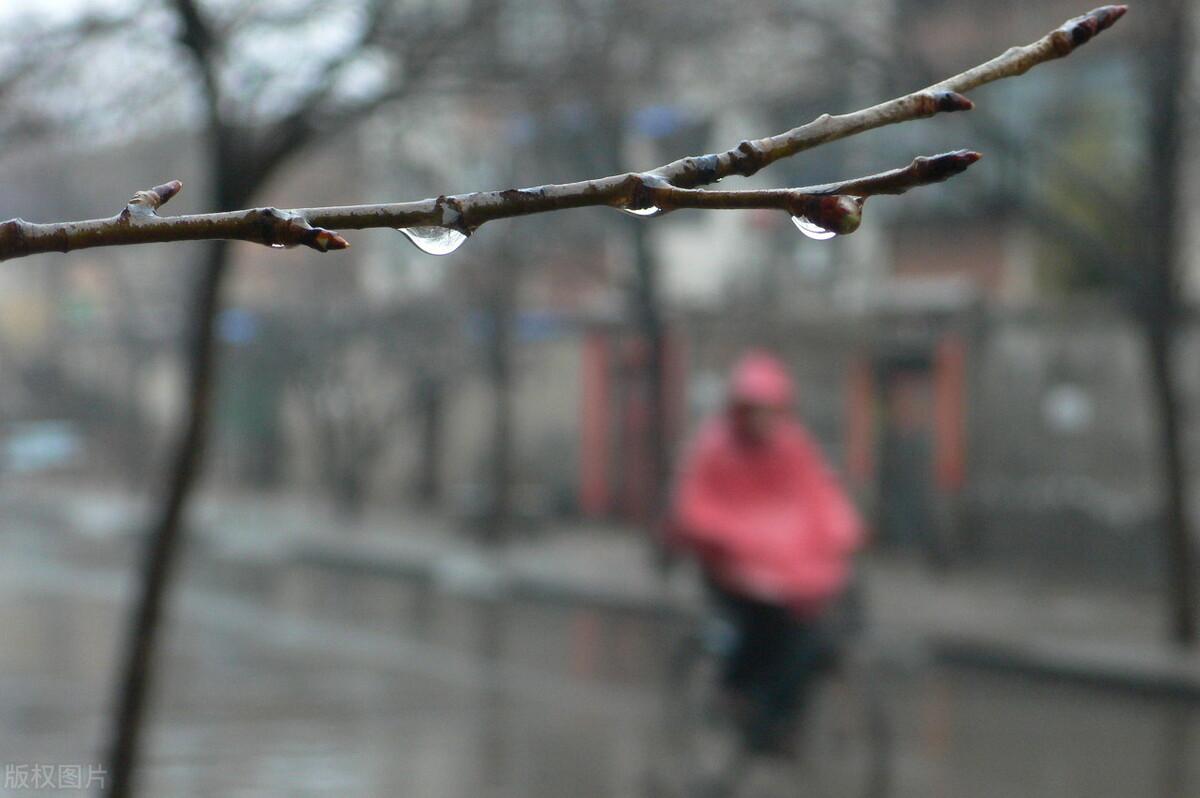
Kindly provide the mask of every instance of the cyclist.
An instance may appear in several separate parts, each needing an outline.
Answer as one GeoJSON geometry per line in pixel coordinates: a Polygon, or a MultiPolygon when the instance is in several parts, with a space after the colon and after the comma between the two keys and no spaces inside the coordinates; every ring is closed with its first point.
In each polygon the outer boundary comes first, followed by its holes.
{"type": "Polygon", "coordinates": [[[763,350],[744,354],[733,369],[724,412],[707,421],[691,444],[679,476],[672,506],[675,540],[697,555],[716,602],[736,629],[734,644],[723,665],[722,684],[738,715],[750,746],[759,751],[787,750],[808,683],[831,652],[822,622],[849,582],[852,554],[863,542],[861,519],[813,440],[793,414],[794,384],[784,364],[763,350]]]}

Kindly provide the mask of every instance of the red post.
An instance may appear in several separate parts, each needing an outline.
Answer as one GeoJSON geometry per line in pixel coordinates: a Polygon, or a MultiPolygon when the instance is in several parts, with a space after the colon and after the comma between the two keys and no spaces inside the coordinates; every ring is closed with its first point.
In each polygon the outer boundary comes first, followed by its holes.
{"type": "Polygon", "coordinates": [[[611,419],[610,414],[610,384],[609,343],[603,332],[588,332],[582,344],[582,393],[579,486],[580,511],[589,516],[602,516],[608,512],[610,504],[609,480],[611,419]]]}
{"type": "Polygon", "coordinates": [[[950,333],[938,345],[935,357],[934,390],[934,468],[938,487],[945,492],[955,492],[961,489],[965,481],[965,385],[966,359],[965,344],[959,335],[950,333]]]}

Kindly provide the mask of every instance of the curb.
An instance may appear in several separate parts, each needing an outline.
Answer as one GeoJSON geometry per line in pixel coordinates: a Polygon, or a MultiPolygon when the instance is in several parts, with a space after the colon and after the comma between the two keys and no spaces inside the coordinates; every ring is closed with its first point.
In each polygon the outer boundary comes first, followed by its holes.
{"type": "Polygon", "coordinates": [[[948,665],[1010,674],[1054,682],[1072,683],[1101,689],[1116,690],[1154,697],[1200,702],[1200,670],[1181,662],[1171,661],[1169,654],[1161,656],[1158,662],[1133,663],[1128,658],[1099,656],[1070,651],[1068,646],[1037,645],[936,634],[925,640],[935,660],[948,665]]]}

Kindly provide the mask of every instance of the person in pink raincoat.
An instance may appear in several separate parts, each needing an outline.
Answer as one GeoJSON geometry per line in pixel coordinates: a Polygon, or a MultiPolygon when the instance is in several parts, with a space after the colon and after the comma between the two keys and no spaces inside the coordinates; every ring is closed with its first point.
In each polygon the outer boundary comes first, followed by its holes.
{"type": "Polygon", "coordinates": [[[751,351],[738,360],[731,376],[726,409],[703,425],[685,456],[673,498],[674,541],[693,552],[699,559],[717,603],[735,627],[735,643],[725,663],[723,683],[742,706],[748,706],[747,731],[754,746],[772,749],[790,730],[810,677],[830,647],[821,622],[846,589],[851,575],[851,557],[863,542],[862,520],[810,435],[793,415],[795,388],[785,365],[767,352],[751,351]]]}

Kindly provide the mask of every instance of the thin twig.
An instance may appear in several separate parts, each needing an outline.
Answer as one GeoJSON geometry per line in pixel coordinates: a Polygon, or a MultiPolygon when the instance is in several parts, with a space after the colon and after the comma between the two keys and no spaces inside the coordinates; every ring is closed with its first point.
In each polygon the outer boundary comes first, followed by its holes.
{"type": "Polygon", "coordinates": [[[270,208],[169,217],[131,205],[115,217],[76,222],[36,224],[14,219],[0,224],[0,260],[47,252],[63,252],[92,247],[204,239],[233,239],[284,247],[303,245],[322,251],[346,248],[348,241],[325,227],[352,229],[441,226],[468,234],[487,221],[578,207],[607,206],[634,209],[659,208],[781,208],[798,215],[818,216],[827,210],[841,216],[854,210],[848,203],[820,201],[834,195],[862,197],[883,193],[898,193],[957,174],[976,160],[979,154],[962,151],[916,160],[906,168],[835,184],[795,189],[736,191],[699,191],[694,189],[732,175],[748,176],[779,160],[819,145],[887,125],[974,107],[962,93],[987,83],[1021,74],[1041,63],[1065,56],[1123,17],[1126,6],[1105,6],[1071,20],[1030,45],[1012,48],[987,62],[920,91],[855,112],[837,116],[823,115],[810,123],[777,136],[745,141],[725,152],[681,159],[646,173],[631,173],[572,183],[431,198],[414,202],[285,210],[270,208]]]}
{"type": "Polygon", "coordinates": [[[984,63],[919,91],[844,115],[822,115],[812,122],[779,135],[753,141],[743,141],[736,148],[720,154],[681,159],[654,171],[675,185],[690,187],[707,184],[734,174],[747,176],[777,161],[814,147],[884,126],[933,116],[938,113],[970,110],[974,105],[963,93],[991,82],[1023,74],[1038,64],[1066,56],[1120,19],[1128,11],[1125,5],[1108,5],[1072,19],[1035,42],[1023,47],[1014,47],[984,63]]]}
{"type": "Polygon", "coordinates": [[[822,228],[844,234],[858,229],[864,198],[881,194],[898,195],[917,187],[944,181],[966,170],[981,157],[979,152],[959,150],[930,157],[918,157],[905,167],[852,180],[795,189],[774,189],[743,191],[723,191],[678,188],[670,185],[651,185],[644,189],[651,205],[664,211],[680,208],[725,209],[744,208],[774,208],[786,211],[793,216],[803,216],[822,228]]]}
{"type": "Polygon", "coordinates": [[[120,213],[110,218],[65,223],[33,224],[16,218],[0,224],[0,260],[45,252],[65,252],[93,247],[190,240],[229,239],[253,242],[281,248],[303,245],[322,252],[349,247],[348,242],[335,232],[312,226],[305,215],[269,208],[222,213],[172,217],[161,217],[155,212],[181,189],[182,182],[174,180],[153,189],[137,192],[120,213]]]}
{"type": "Polygon", "coordinates": [[[862,197],[903,194],[914,188],[944,181],[964,171],[981,157],[979,152],[958,150],[933,156],[916,158],[907,166],[872,175],[839,182],[798,188],[730,191],[689,189],[669,185],[646,185],[646,196],[652,205],[664,209],[687,208],[722,209],[751,208],[776,208],[795,212],[811,200],[837,195],[862,197]]]}

